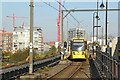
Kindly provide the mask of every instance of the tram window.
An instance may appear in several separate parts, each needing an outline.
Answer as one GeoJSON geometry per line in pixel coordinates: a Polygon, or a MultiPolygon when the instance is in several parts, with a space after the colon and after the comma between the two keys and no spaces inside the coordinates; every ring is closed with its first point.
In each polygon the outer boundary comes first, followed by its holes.
{"type": "Polygon", "coordinates": [[[77,50],[83,51],[84,49],[84,43],[82,42],[77,43],[79,42],[76,43],[76,42],[72,44],[72,50],[78,51],[77,50]]]}

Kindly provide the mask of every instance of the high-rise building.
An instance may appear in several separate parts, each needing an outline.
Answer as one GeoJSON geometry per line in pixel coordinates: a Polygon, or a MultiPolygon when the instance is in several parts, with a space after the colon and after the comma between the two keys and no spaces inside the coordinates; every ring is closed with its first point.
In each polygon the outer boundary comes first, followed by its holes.
{"type": "Polygon", "coordinates": [[[37,27],[34,27],[33,32],[33,47],[36,49],[38,49],[38,51],[43,51],[43,40],[42,33],[42,29],[37,27]]]}
{"type": "MultiPolygon", "coordinates": [[[[30,37],[30,30],[31,29],[27,28],[18,27],[14,29],[16,30],[13,32],[13,42],[14,46],[13,44],[13,50],[15,51],[20,49],[24,49],[29,47],[30,37]]],[[[43,47],[42,43],[43,44],[42,30],[42,29],[38,27],[34,27],[33,30],[33,48],[38,50],[40,53],[42,51],[43,47]]]]}
{"type": "Polygon", "coordinates": [[[13,50],[15,51],[21,49],[23,49],[29,47],[29,29],[25,28],[25,29],[21,27],[19,27],[15,28],[15,30],[13,32],[13,50]]]}
{"type": "Polygon", "coordinates": [[[2,49],[2,51],[7,51],[5,52],[9,51],[12,51],[13,45],[13,33],[11,32],[1,31],[0,34],[0,49],[2,49]]]}

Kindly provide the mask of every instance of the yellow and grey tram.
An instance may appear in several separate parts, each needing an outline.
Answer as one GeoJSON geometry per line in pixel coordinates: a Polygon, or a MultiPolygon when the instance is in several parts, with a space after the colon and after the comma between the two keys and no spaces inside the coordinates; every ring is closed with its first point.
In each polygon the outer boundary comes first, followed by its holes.
{"type": "Polygon", "coordinates": [[[73,39],[70,41],[70,47],[69,45],[70,53],[70,59],[85,59],[85,61],[88,57],[87,45],[87,41],[83,38],[77,38],[79,37],[75,38],[71,38],[73,39]]]}

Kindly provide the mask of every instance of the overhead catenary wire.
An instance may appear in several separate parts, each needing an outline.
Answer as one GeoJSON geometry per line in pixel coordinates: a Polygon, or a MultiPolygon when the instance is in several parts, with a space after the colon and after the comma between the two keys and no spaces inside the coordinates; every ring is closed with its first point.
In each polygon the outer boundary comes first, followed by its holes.
{"type": "MultiPolygon", "coordinates": [[[[54,10],[59,11],[58,9],[48,3],[43,1],[44,0],[41,0],[43,3],[54,9],[54,10]]],[[[75,22],[73,22],[67,17],[65,18],[68,20],[76,27],[77,26],[73,23],[75,22]]],[[[74,17],[74,16],[73,15],[73,17],[74,17]]]]}
{"type": "Polygon", "coordinates": [[[43,1],[43,3],[44,3],[49,6],[55,10],[59,11],[59,10],[46,2],[43,1]]]}
{"type": "MultiPolygon", "coordinates": [[[[58,3],[66,10],[68,11],[67,8],[58,1],[56,0],[57,2],[58,3]]],[[[70,13],[71,17],[73,17],[73,19],[77,22],[79,23],[77,24],[80,24],[78,20],[70,13]]]]}
{"type": "Polygon", "coordinates": [[[77,26],[74,22],[70,21],[72,20],[67,17],[65,18],[72,23],[69,23],[75,26],[73,27],[77,27],[77,26]]]}

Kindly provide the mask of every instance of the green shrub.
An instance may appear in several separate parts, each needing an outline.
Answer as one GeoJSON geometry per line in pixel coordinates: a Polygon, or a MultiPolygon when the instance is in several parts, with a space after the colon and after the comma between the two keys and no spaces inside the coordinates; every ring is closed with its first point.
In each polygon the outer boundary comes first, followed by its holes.
{"type": "Polygon", "coordinates": [[[12,55],[10,60],[13,61],[17,61],[15,62],[21,61],[25,61],[26,59],[29,55],[29,49],[23,49],[23,52],[22,50],[18,50],[15,54],[12,55]]]}
{"type": "Polygon", "coordinates": [[[34,53],[34,60],[38,60],[43,59],[45,58],[45,54],[43,53],[38,53],[40,54],[34,53]]]}
{"type": "Polygon", "coordinates": [[[10,52],[2,52],[2,55],[3,59],[9,61],[10,57],[11,59],[12,53],[10,52]]]}

